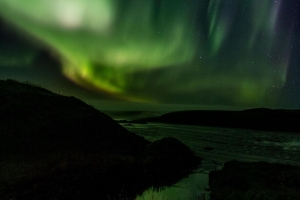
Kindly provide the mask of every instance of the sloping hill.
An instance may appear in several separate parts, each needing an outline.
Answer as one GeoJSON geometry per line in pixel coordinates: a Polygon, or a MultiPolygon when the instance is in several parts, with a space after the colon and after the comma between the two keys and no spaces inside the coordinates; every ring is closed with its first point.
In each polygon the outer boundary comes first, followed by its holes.
{"type": "Polygon", "coordinates": [[[169,184],[177,181],[188,173],[200,163],[200,159],[193,154],[188,148],[174,138],[167,138],[159,142],[150,143],[143,138],[128,131],[106,115],[81,101],[73,97],[62,96],[31,84],[26,84],[11,80],[0,81],[0,199],[109,199],[121,198],[131,199],[148,187],[169,184]],[[162,167],[166,165],[166,157],[169,167],[162,167]],[[170,151],[159,153],[165,149],[170,151]]]}
{"type": "Polygon", "coordinates": [[[39,87],[8,80],[10,81],[0,81],[0,118],[1,122],[0,131],[0,143],[5,149],[1,152],[7,155],[10,153],[18,154],[24,151],[29,151],[33,154],[39,153],[43,151],[60,151],[62,148],[81,149],[81,151],[97,151],[122,152],[131,150],[135,153],[137,149],[149,143],[142,138],[134,134],[129,132],[121,126],[117,124],[109,117],[81,101],[73,97],[67,97],[58,95],[39,87]],[[11,143],[6,143],[13,138],[14,141],[13,148],[11,143]],[[35,152],[38,147],[39,151],[35,152]]]}

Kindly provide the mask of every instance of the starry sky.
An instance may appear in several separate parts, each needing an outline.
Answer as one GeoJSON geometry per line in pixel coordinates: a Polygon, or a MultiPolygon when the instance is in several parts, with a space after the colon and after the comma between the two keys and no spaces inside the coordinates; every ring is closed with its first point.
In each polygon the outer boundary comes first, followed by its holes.
{"type": "Polygon", "coordinates": [[[0,79],[10,78],[36,83],[55,92],[67,95],[73,95],[98,106],[102,109],[142,109],[147,107],[153,109],[171,108],[228,109],[238,109],[260,107],[294,109],[300,109],[300,0],[152,0],[28,0],[0,0],[0,79]]]}

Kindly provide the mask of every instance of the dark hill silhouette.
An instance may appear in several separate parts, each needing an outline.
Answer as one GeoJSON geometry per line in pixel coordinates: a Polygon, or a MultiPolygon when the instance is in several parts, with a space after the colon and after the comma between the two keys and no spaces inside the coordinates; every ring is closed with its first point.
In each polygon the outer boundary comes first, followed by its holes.
{"type": "Polygon", "coordinates": [[[60,96],[45,89],[27,84],[22,84],[15,81],[0,81],[0,116],[1,124],[0,131],[2,139],[0,143],[12,137],[15,142],[15,148],[8,147],[4,153],[7,156],[9,152],[18,154],[17,150],[22,151],[27,150],[34,154],[39,153],[42,151],[54,151],[63,148],[72,148],[76,149],[80,148],[84,151],[94,151],[103,150],[111,152],[123,152],[127,150],[135,150],[150,143],[139,136],[129,132],[121,126],[115,123],[111,118],[79,100],[73,97],[60,96]],[[38,152],[30,149],[36,149],[37,147],[41,150],[38,152]],[[36,141],[45,140],[41,145],[36,141]]]}
{"type": "Polygon", "coordinates": [[[0,185],[0,199],[120,199],[131,199],[148,187],[170,184],[177,181],[188,173],[200,163],[200,159],[184,148],[180,142],[173,138],[166,138],[161,142],[151,143],[143,138],[128,131],[106,115],[81,101],[75,98],[58,95],[40,87],[30,84],[26,84],[11,80],[0,80],[0,185]],[[153,153],[157,147],[157,151],[165,148],[177,153],[162,155],[156,160],[153,153]],[[168,157],[168,166],[176,166],[171,169],[162,166],[160,160],[164,160],[164,156],[168,157]]]}
{"type": "Polygon", "coordinates": [[[208,110],[201,110],[181,111],[173,112],[162,115],[159,117],[146,118],[138,120],[132,121],[133,122],[141,123],[150,122],[157,122],[175,124],[197,125],[202,126],[225,127],[232,128],[251,129],[269,131],[294,132],[300,132],[300,111],[298,110],[269,109],[266,108],[258,108],[241,111],[230,111],[208,110]]]}

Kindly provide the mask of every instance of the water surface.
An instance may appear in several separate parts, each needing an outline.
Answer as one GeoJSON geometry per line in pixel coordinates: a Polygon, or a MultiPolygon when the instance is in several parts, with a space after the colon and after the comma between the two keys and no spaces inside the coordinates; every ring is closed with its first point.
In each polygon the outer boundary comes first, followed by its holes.
{"type": "Polygon", "coordinates": [[[226,128],[221,128],[200,126],[180,125],[156,123],[150,123],[146,124],[135,124],[131,125],[121,124],[127,129],[141,136],[150,141],[152,141],[166,137],[175,137],[188,146],[199,156],[203,159],[201,166],[192,174],[188,177],[183,179],[175,185],[157,193],[145,192],[147,196],[151,195],[157,199],[195,199],[202,195],[209,196],[209,192],[205,191],[208,187],[208,173],[213,170],[221,169],[224,163],[231,160],[248,161],[262,161],[300,165],[300,134],[296,133],[273,132],[253,130],[226,128]],[[204,150],[208,148],[213,150],[204,150]]]}

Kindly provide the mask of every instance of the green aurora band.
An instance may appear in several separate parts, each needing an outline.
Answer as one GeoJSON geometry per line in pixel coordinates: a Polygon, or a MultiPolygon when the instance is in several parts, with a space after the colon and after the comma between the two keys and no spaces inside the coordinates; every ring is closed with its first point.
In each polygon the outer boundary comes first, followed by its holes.
{"type": "Polygon", "coordinates": [[[253,105],[258,106],[269,105],[275,101],[274,95],[285,84],[290,53],[290,43],[294,33],[291,25],[291,21],[281,16],[283,0],[259,0],[198,0],[139,0],[29,0],[0,0],[0,14],[7,21],[40,41],[58,55],[62,63],[62,72],[70,79],[82,86],[95,90],[108,92],[119,98],[134,101],[151,101],[180,102],[189,98],[189,103],[238,105],[245,106],[253,105]]]}

